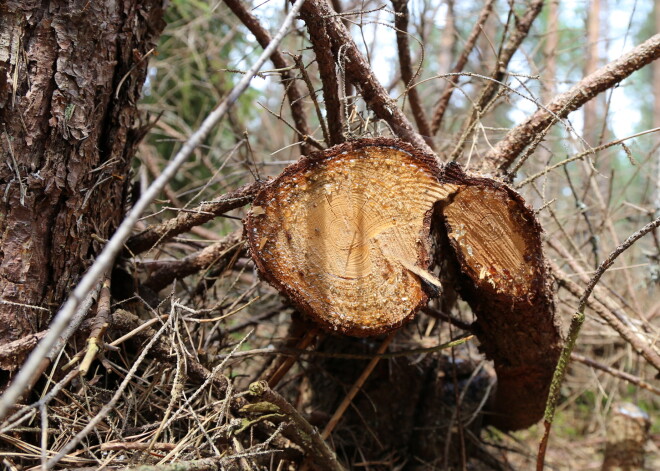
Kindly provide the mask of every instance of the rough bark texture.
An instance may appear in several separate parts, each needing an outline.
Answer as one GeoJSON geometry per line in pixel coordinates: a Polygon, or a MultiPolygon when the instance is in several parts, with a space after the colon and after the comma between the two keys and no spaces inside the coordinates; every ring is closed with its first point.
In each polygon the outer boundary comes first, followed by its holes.
{"type": "Polygon", "coordinates": [[[146,74],[147,55],[164,27],[162,2],[158,0],[105,2],[67,1],[53,0],[49,2],[28,1],[3,3],[0,7],[0,142],[3,157],[0,163],[0,248],[0,296],[4,304],[0,312],[0,343],[11,342],[43,328],[100,247],[98,240],[107,239],[122,218],[129,181],[130,163],[141,133],[136,106],[146,74]]]}
{"type": "Polygon", "coordinates": [[[335,59],[332,49],[330,38],[326,29],[327,22],[324,18],[314,15],[303,15],[309,34],[319,71],[319,75],[322,83],[324,102],[327,115],[327,124],[330,140],[329,145],[333,145],[338,144],[344,141],[343,129],[342,106],[339,93],[340,79],[337,73],[335,59]]]}
{"type": "Polygon", "coordinates": [[[514,430],[529,427],[538,421],[542,416],[552,376],[561,350],[562,341],[554,310],[553,293],[548,272],[543,255],[541,239],[542,230],[533,213],[520,196],[505,185],[490,179],[472,177],[463,173],[458,165],[452,164],[445,168],[445,177],[450,181],[464,185],[447,202],[441,204],[440,212],[447,231],[447,240],[442,255],[457,267],[459,293],[470,305],[477,316],[473,329],[486,356],[494,361],[498,379],[497,391],[490,407],[491,414],[486,420],[503,430],[514,430]]]}
{"type": "Polygon", "coordinates": [[[379,119],[386,121],[398,137],[418,147],[423,151],[433,154],[432,150],[415,130],[409,120],[397,106],[384,88],[376,78],[368,62],[358,49],[346,27],[325,0],[307,0],[301,8],[301,16],[308,25],[313,24],[320,19],[323,23],[329,39],[333,54],[336,59],[343,55],[344,59],[335,61],[341,63],[344,68],[347,79],[361,91],[363,98],[379,119]]]}

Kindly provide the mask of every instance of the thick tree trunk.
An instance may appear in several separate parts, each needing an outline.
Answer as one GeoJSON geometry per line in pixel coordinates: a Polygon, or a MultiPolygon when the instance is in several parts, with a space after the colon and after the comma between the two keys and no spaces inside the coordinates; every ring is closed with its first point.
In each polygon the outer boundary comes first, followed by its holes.
{"type": "MultiPolygon", "coordinates": [[[[0,6],[0,147],[3,157],[0,167],[0,297],[0,345],[47,327],[49,319],[122,218],[129,184],[130,165],[136,144],[143,133],[136,106],[146,75],[148,57],[163,27],[163,2],[159,0],[102,2],[52,0],[48,2],[28,1],[11,1],[0,6]]],[[[21,359],[0,366],[7,370],[16,369],[21,359]]]]}

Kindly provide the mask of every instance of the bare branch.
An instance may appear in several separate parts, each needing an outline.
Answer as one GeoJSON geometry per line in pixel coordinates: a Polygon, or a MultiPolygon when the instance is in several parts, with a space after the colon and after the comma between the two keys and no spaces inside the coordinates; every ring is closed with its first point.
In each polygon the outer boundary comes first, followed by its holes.
{"type": "Polygon", "coordinates": [[[408,11],[407,0],[391,0],[396,13],[394,21],[397,41],[399,62],[402,80],[408,89],[407,93],[417,127],[429,146],[433,147],[433,143],[430,125],[425,114],[417,88],[411,87],[418,74],[414,74],[409,48],[408,31],[409,12],[408,11]]]}
{"type": "MultiPolygon", "coordinates": [[[[290,70],[290,66],[279,50],[275,49],[270,58],[277,69],[279,69],[289,102],[294,122],[297,130],[303,137],[311,134],[307,121],[305,110],[303,104],[303,96],[295,80],[294,76],[290,70]]],[[[225,0],[225,3],[239,19],[250,31],[264,49],[269,45],[272,39],[268,31],[260,24],[259,20],[246,9],[244,3],[238,0],[225,0]]],[[[311,147],[304,138],[301,144],[301,151],[305,154],[312,151],[311,147]]]]}
{"type": "MultiPolygon", "coordinates": [[[[660,34],[657,34],[618,59],[599,69],[592,74],[586,77],[568,91],[557,96],[545,107],[551,112],[563,118],[600,93],[614,86],[636,71],[660,57],[660,34]]],[[[534,141],[537,134],[553,123],[553,115],[545,109],[540,109],[522,123],[514,128],[492,149],[484,157],[483,168],[492,170],[497,169],[502,171],[506,170],[523,150],[534,141]]]]}
{"type": "Polygon", "coordinates": [[[148,250],[157,244],[189,230],[233,209],[241,207],[249,203],[262,186],[261,182],[255,182],[243,186],[212,201],[204,202],[195,208],[180,212],[176,217],[154,226],[149,227],[140,233],[133,236],[125,243],[128,254],[136,255],[148,250]]]}
{"type": "MultiPolygon", "coordinates": [[[[643,342],[637,334],[633,332],[609,309],[599,301],[594,299],[589,299],[587,303],[590,308],[619,334],[623,340],[630,344],[634,350],[648,361],[652,365],[660,371],[660,356],[648,345],[643,342]]],[[[583,293],[583,289],[578,284],[571,280],[569,276],[551,261],[552,273],[557,280],[560,286],[564,288],[578,299],[583,293]]]]}
{"type": "MultiPolygon", "coordinates": [[[[458,74],[463,70],[481,32],[493,8],[494,0],[489,0],[484,6],[477,21],[474,26],[466,42],[462,52],[451,72],[453,74],[458,74]]],[[[431,131],[432,135],[437,134],[449,102],[454,90],[459,77],[458,75],[453,75],[448,78],[448,82],[438,103],[431,124],[431,131]]]]}
{"type": "MultiPolygon", "coordinates": [[[[524,15],[520,18],[516,17],[516,25],[514,29],[498,55],[496,67],[492,75],[495,80],[487,82],[480,94],[475,107],[471,116],[463,126],[463,136],[469,134],[483,111],[500,90],[500,86],[499,82],[505,77],[508,65],[514,55],[518,50],[522,42],[527,36],[535,19],[541,11],[545,0],[533,0],[529,5],[524,15]]],[[[459,156],[466,139],[461,139],[460,143],[452,152],[449,160],[454,160],[459,156]]]]}
{"type": "Polygon", "coordinates": [[[344,141],[343,130],[343,122],[341,110],[341,103],[339,93],[339,86],[340,80],[337,74],[335,60],[331,46],[331,41],[326,30],[326,20],[316,15],[309,15],[302,12],[302,16],[305,21],[315,55],[323,88],[324,99],[327,115],[327,121],[330,138],[329,145],[333,145],[338,144],[344,141]]]}
{"type": "Polygon", "coordinates": [[[200,251],[190,255],[180,260],[158,261],[146,266],[153,271],[143,285],[157,292],[161,290],[175,279],[180,279],[192,274],[208,268],[214,265],[219,264],[226,267],[234,254],[241,247],[241,232],[237,231],[212,244],[200,251]]]}
{"type": "Polygon", "coordinates": [[[409,120],[396,105],[385,89],[375,77],[366,59],[360,52],[346,28],[325,0],[307,0],[301,9],[301,17],[306,18],[322,18],[325,23],[326,31],[329,35],[334,56],[338,57],[341,49],[346,58],[344,65],[347,78],[362,91],[362,95],[369,107],[373,110],[377,117],[387,122],[397,136],[426,152],[433,155],[433,151],[415,130],[409,120]]]}

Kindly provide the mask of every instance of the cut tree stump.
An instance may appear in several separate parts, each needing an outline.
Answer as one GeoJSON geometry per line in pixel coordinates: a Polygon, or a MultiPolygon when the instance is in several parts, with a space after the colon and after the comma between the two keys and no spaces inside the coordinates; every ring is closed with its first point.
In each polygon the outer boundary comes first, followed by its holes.
{"type": "Polygon", "coordinates": [[[525,428],[540,419],[562,340],[555,320],[553,298],[541,245],[541,227],[520,196],[501,182],[468,175],[456,164],[441,166],[429,155],[399,140],[381,138],[356,140],[301,158],[259,192],[244,225],[253,259],[262,277],[291,299],[298,308],[329,331],[361,337],[386,333],[403,325],[438,292],[439,282],[428,270],[434,255],[430,253],[431,227],[441,232],[441,257],[454,265],[458,274],[458,290],[477,315],[475,331],[487,356],[494,361],[500,383],[493,404],[492,423],[503,429],[525,428]]]}
{"type": "Polygon", "coordinates": [[[434,159],[399,141],[376,139],[346,143],[303,159],[288,168],[256,197],[246,225],[247,233],[253,257],[262,276],[290,298],[303,311],[329,330],[362,337],[388,332],[408,321],[428,300],[428,290],[418,274],[429,266],[429,227],[434,204],[448,196],[457,187],[439,182],[440,171],[434,159]]]}

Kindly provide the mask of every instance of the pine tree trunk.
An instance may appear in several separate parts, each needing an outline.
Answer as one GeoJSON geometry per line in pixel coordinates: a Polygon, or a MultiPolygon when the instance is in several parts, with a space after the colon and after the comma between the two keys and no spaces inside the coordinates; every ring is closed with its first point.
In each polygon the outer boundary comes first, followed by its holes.
{"type": "MultiPolygon", "coordinates": [[[[52,0],[48,2],[28,1],[10,1],[0,6],[0,147],[3,157],[0,167],[0,303],[0,345],[46,328],[50,318],[123,217],[130,180],[130,167],[136,144],[143,133],[136,106],[146,76],[148,57],[163,28],[163,4],[160,0],[103,2],[52,0]]],[[[21,357],[0,366],[11,371],[21,364],[21,357]]]]}

